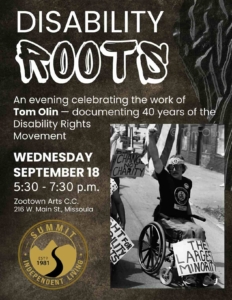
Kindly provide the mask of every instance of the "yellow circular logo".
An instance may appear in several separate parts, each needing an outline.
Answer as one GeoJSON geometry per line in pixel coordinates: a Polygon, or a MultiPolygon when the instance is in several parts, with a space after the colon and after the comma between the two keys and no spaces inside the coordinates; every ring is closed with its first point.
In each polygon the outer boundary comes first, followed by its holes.
{"type": "Polygon", "coordinates": [[[25,276],[34,284],[42,288],[53,290],[64,288],[72,284],[80,278],[86,267],[88,259],[88,251],[86,242],[79,230],[69,223],[59,220],[46,220],[32,226],[24,235],[19,245],[18,256],[20,266],[25,276]]]}

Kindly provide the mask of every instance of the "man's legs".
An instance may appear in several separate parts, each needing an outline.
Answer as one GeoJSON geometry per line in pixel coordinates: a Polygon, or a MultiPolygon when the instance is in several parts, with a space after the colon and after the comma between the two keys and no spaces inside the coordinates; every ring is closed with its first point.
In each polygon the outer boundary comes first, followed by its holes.
{"type": "Polygon", "coordinates": [[[197,239],[199,239],[203,241],[207,240],[206,239],[205,232],[203,228],[195,223],[194,223],[190,221],[186,221],[185,224],[185,226],[190,227],[193,232],[193,237],[197,239]]]}
{"type": "MultiPolygon", "coordinates": [[[[191,238],[195,237],[194,236],[194,232],[192,227],[191,224],[188,224],[192,222],[187,222],[186,226],[186,219],[182,219],[170,218],[169,220],[163,219],[159,221],[167,234],[172,238],[176,238],[181,240],[191,238]]],[[[183,276],[183,283],[187,286],[196,286],[196,276],[194,275],[183,276]]]]}
{"type": "Polygon", "coordinates": [[[192,222],[185,219],[179,218],[171,218],[168,220],[164,219],[160,220],[161,225],[164,227],[165,232],[172,237],[176,236],[175,235],[174,232],[180,232],[181,238],[181,240],[191,238],[195,238],[200,239],[204,241],[205,239],[205,233],[203,229],[203,228],[192,222]]]}
{"type": "MultiPolygon", "coordinates": [[[[168,235],[173,236],[173,232],[177,232],[177,231],[181,232],[181,240],[191,238],[196,238],[205,241],[206,239],[205,233],[204,229],[200,226],[192,222],[185,219],[181,219],[171,218],[169,220],[163,219],[159,221],[168,235]]],[[[201,275],[202,286],[210,286],[214,285],[215,281],[210,274],[206,273],[201,275]]],[[[192,286],[196,284],[197,275],[189,275],[183,277],[183,282],[188,286],[192,286]]]]}

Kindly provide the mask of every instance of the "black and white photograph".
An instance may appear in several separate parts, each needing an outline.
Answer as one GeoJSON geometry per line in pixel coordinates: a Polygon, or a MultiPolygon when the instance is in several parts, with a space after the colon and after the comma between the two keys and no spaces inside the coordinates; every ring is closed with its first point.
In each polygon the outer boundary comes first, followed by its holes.
{"type": "Polygon", "coordinates": [[[211,288],[224,289],[224,176],[224,125],[194,124],[111,124],[110,128],[111,202],[111,225],[111,288],[146,288],[150,289],[179,288],[191,289],[196,288],[211,288]]]}

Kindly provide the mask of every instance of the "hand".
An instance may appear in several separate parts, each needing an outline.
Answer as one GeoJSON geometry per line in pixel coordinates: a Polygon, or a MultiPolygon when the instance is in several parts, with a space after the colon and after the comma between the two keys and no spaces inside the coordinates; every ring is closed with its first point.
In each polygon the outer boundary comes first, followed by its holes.
{"type": "Polygon", "coordinates": [[[125,223],[121,223],[121,227],[125,232],[125,223]]]}
{"type": "Polygon", "coordinates": [[[154,124],[148,126],[149,136],[157,133],[158,131],[154,124]]]}
{"type": "Polygon", "coordinates": [[[112,141],[113,141],[117,140],[120,136],[120,132],[116,132],[112,135],[111,140],[112,141]]]}
{"type": "Polygon", "coordinates": [[[126,223],[122,222],[121,221],[118,217],[118,220],[117,221],[121,228],[125,231],[125,224],[126,223]]]}
{"type": "Polygon", "coordinates": [[[156,127],[155,128],[153,124],[153,126],[149,127],[151,126],[148,127],[149,139],[149,143],[151,142],[155,142],[156,145],[158,138],[158,131],[156,127]]]}

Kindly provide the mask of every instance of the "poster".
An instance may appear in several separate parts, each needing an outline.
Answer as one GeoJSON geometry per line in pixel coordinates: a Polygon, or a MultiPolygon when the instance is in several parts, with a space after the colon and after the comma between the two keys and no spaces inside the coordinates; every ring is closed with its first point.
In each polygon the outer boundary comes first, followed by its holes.
{"type": "MultiPolygon", "coordinates": [[[[1,193],[0,219],[1,237],[1,266],[0,299],[12,300],[33,298],[72,299],[78,297],[85,299],[143,298],[150,299],[167,297],[167,291],[156,289],[112,289],[110,281],[110,209],[109,205],[110,155],[110,124],[212,124],[225,125],[225,192],[226,222],[225,255],[226,274],[225,288],[214,290],[213,298],[228,297],[231,286],[229,277],[231,267],[230,256],[231,242],[229,236],[231,229],[230,215],[231,187],[231,71],[231,5],[229,1],[163,1],[159,0],[118,2],[104,0],[97,3],[88,1],[13,1],[1,1],[0,21],[2,30],[0,42],[1,58],[1,83],[0,95],[1,137],[0,141],[1,193]]],[[[208,164],[208,153],[205,151],[202,163],[208,164]]],[[[211,289],[204,291],[204,297],[212,297],[211,289]]],[[[197,291],[193,290],[190,295],[197,298],[197,291]]],[[[174,290],[178,297],[183,297],[178,290],[174,290]]],[[[138,236],[142,228],[138,227],[138,236]]]]}
{"type": "Polygon", "coordinates": [[[110,220],[111,223],[110,228],[111,241],[110,244],[110,258],[112,263],[115,264],[131,249],[134,245],[118,223],[112,218],[110,220]]]}
{"type": "Polygon", "coordinates": [[[177,264],[178,274],[181,275],[200,273],[205,273],[207,269],[207,271],[211,273],[216,272],[216,267],[213,258],[212,253],[209,249],[209,247],[206,242],[195,240],[187,240],[187,239],[173,245],[177,264]]]}
{"type": "Polygon", "coordinates": [[[135,153],[125,152],[121,151],[117,151],[117,153],[114,158],[111,173],[111,177],[125,177],[123,176],[130,177],[143,177],[145,170],[145,166],[146,165],[141,162],[141,157],[139,154],[135,153]]]}

